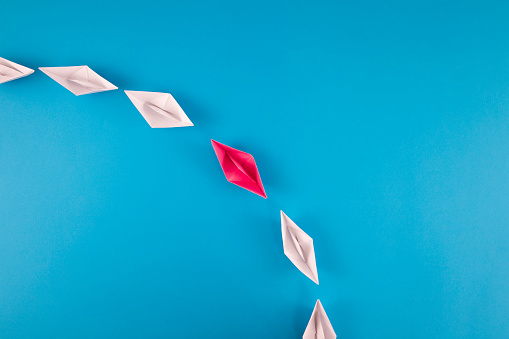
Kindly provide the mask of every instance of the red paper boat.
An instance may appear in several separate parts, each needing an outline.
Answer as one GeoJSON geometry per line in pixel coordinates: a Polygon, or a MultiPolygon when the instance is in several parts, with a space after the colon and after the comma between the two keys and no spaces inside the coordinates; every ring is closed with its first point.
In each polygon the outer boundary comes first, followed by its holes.
{"type": "Polygon", "coordinates": [[[252,155],[230,147],[211,139],[211,142],[227,180],[230,182],[246,189],[267,199],[255,161],[252,155]]]}

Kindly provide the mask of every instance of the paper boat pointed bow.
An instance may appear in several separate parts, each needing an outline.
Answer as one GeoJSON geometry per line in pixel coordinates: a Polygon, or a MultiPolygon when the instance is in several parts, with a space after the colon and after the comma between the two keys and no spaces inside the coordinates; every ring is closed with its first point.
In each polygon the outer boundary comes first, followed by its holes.
{"type": "Polygon", "coordinates": [[[303,339],[336,339],[337,336],[325,311],[320,301],[321,300],[317,300],[312,314],[303,336],[303,339]]]}
{"type": "Polygon", "coordinates": [[[225,145],[213,140],[211,140],[213,148],[220,163],[222,169],[228,181],[263,197],[267,198],[255,161],[252,155],[225,145]]]}

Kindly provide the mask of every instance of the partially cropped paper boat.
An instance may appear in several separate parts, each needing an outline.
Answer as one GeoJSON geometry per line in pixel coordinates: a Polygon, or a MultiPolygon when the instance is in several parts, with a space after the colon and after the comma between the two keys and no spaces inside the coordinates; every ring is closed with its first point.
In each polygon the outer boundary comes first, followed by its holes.
{"type": "Polygon", "coordinates": [[[3,83],[24,77],[31,74],[35,71],[31,69],[8,60],[0,57],[0,83],[3,83]]]}

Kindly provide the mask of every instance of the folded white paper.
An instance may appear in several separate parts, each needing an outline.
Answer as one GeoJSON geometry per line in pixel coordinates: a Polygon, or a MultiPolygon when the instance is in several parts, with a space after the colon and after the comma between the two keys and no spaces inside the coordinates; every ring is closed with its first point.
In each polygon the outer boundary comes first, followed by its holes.
{"type": "Polygon", "coordinates": [[[319,284],[314,249],[312,237],[310,237],[302,230],[281,210],[281,223],[283,243],[284,253],[298,269],[317,284],[319,284]]]}
{"type": "Polygon", "coordinates": [[[308,324],[305,331],[303,335],[303,339],[335,339],[337,336],[319,299],[316,304],[308,324]]]}
{"type": "Polygon", "coordinates": [[[136,91],[125,91],[126,94],[144,118],[152,128],[162,128],[181,127],[194,126],[172,95],[167,93],[136,91]]]}
{"type": "Polygon", "coordinates": [[[0,83],[2,83],[17,79],[23,77],[33,74],[34,70],[0,57],[0,83]]]}
{"type": "Polygon", "coordinates": [[[69,67],[40,67],[39,69],[54,80],[77,96],[87,94],[112,90],[118,89],[118,88],[100,76],[87,66],[71,66],[69,67]]]}

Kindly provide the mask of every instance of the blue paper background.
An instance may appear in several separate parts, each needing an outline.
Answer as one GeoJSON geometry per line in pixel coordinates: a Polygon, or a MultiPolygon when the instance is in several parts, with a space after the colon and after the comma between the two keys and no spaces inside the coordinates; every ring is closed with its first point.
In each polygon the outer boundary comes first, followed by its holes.
{"type": "Polygon", "coordinates": [[[300,338],[316,301],[320,297],[339,338],[509,338],[509,116],[509,3],[502,1],[404,1],[374,2],[316,1],[258,2],[162,1],[124,2],[115,1],[2,1],[0,11],[0,56],[30,67],[88,65],[121,89],[77,98],[41,72],[0,86],[0,338],[300,338]],[[122,89],[171,92],[196,126],[177,129],[151,129],[124,94],[122,89]],[[226,182],[210,144],[211,138],[254,155],[268,195],[268,201],[226,182]],[[283,254],[278,210],[282,209],[314,239],[321,286],[317,286],[300,273],[283,254]]]}

